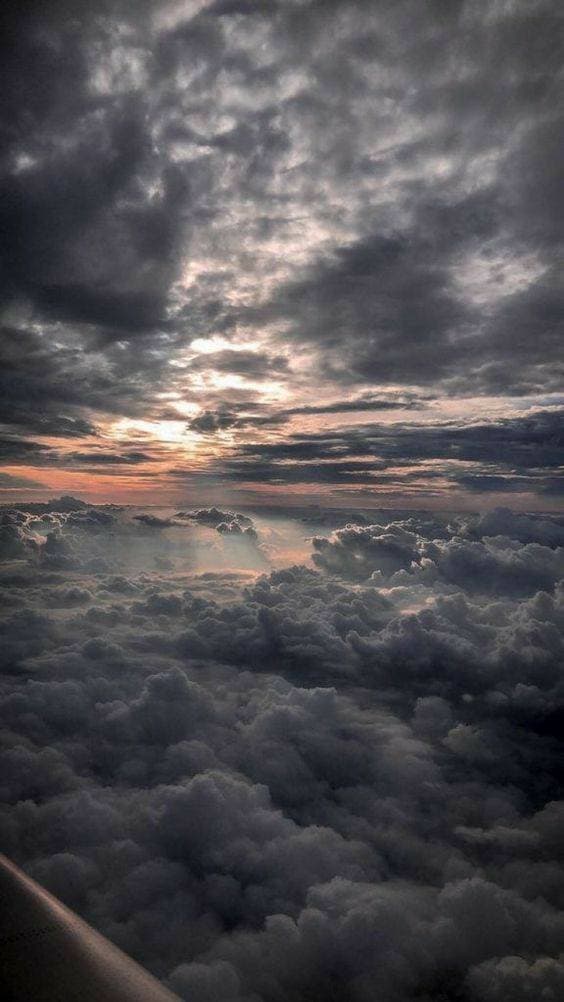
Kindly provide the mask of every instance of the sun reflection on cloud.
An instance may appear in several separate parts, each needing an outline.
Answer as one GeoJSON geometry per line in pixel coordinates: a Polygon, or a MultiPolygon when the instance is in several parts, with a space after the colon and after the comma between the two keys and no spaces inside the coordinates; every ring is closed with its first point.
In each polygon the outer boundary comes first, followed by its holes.
{"type": "Polygon", "coordinates": [[[509,296],[524,290],[537,280],[546,269],[535,254],[520,254],[507,248],[484,247],[477,253],[471,253],[461,262],[454,267],[453,272],[456,283],[465,296],[476,305],[485,306],[503,297],[509,296]]]}
{"type": "Polygon", "coordinates": [[[106,430],[106,435],[115,441],[127,441],[139,437],[153,440],[163,446],[170,445],[176,447],[180,444],[187,445],[196,438],[187,433],[184,421],[131,419],[123,418],[110,425],[106,430]]]}
{"type": "MultiPolygon", "coordinates": [[[[211,354],[218,351],[232,347],[231,342],[225,338],[219,335],[210,335],[212,336],[198,338],[191,342],[190,347],[191,350],[202,354],[211,354]]],[[[237,346],[232,346],[236,348],[237,346]]]]}

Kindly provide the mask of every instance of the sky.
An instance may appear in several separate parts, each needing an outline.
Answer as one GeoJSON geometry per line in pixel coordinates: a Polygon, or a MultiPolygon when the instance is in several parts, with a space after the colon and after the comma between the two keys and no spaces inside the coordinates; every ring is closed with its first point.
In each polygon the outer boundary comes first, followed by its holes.
{"type": "Polygon", "coordinates": [[[555,1002],[564,997],[564,726],[564,520],[562,492],[564,389],[560,364],[562,172],[561,5],[547,0],[93,0],[2,5],[0,77],[0,309],[0,851],[188,1002],[555,1002]]]}
{"type": "Polygon", "coordinates": [[[0,166],[1,282],[0,495],[5,501],[44,500],[58,492],[97,502],[242,506],[310,504],[448,510],[557,510],[561,496],[563,384],[560,362],[562,184],[561,11],[555,0],[236,0],[66,2],[3,4],[0,76],[2,151],[0,166]]]}

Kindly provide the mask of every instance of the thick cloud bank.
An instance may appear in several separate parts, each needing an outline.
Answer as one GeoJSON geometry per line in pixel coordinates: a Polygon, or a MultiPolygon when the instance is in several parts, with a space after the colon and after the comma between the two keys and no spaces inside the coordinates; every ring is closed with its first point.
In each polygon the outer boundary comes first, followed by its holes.
{"type": "Polygon", "coordinates": [[[561,775],[564,526],[558,520],[498,511],[481,516],[361,518],[311,542],[312,561],[257,574],[262,532],[248,516],[211,509],[165,515],[85,506],[68,498],[2,514],[3,677],[1,699],[1,847],[55,893],[169,984],[180,996],[197,1002],[374,1002],[517,1002],[561,998],[564,990],[564,872],[561,867],[564,826],[561,775]]]}

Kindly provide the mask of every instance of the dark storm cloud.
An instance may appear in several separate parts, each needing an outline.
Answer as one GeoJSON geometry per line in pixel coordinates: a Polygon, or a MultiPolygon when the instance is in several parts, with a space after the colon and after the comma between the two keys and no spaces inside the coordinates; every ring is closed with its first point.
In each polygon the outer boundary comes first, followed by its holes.
{"type": "MultiPolygon", "coordinates": [[[[562,877],[561,725],[562,587],[547,571],[559,557],[563,529],[558,520],[503,511],[436,519],[423,515],[338,530],[316,550],[324,570],[296,566],[272,572],[226,594],[220,575],[149,574],[147,561],[132,570],[130,549],[149,537],[162,554],[169,552],[162,532],[145,537],[121,509],[95,509],[71,499],[9,513],[0,587],[12,581],[12,602],[2,613],[6,672],[0,692],[2,805],[0,816],[1,845],[45,885],[165,980],[185,999],[263,1000],[347,998],[367,1002],[377,994],[387,1002],[440,997],[518,1001],[559,991],[562,975],[564,881],[562,877]],[[91,565],[96,549],[113,561],[112,571],[91,565]],[[48,538],[60,562],[37,559],[48,538]],[[75,565],[61,563],[65,543],[75,565]],[[16,543],[34,534],[35,546],[16,543]]],[[[214,508],[184,514],[211,526],[228,513],[214,508]]]]}

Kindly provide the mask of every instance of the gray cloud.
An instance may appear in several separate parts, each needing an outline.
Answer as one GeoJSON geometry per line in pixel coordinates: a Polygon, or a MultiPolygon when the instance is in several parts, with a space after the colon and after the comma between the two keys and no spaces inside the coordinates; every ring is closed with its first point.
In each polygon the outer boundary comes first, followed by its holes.
{"type": "MultiPolygon", "coordinates": [[[[139,413],[171,373],[167,362],[191,338],[219,332],[236,339],[238,326],[277,325],[264,351],[223,349],[192,364],[260,378],[287,373],[287,348],[315,350],[318,376],[341,383],[441,384],[450,392],[527,393],[556,388],[559,377],[552,356],[562,298],[553,263],[559,236],[558,103],[555,99],[557,15],[549,0],[503,9],[475,3],[417,5],[408,0],[399,4],[206,4],[194,16],[147,4],[84,7],[70,20],[63,5],[12,10],[5,16],[6,54],[2,69],[6,147],[0,183],[0,210],[10,252],[3,262],[6,302],[20,320],[8,333],[8,357],[14,359],[13,334],[29,346],[17,359],[20,375],[11,385],[7,419],[22,428],[73,437],[91,432],[86,406],[104,413],[139,413]],[[262,290],[260,301],[240,291],[242,282],[262,290]],[[199,276],[192,282],[182,277],[194,262],[199,276]]],[[[226,427],[227,415],[211,420],[202,430],[226,427]]]]}
{"type": "Polygon", "coordinates": [[[11,605],[3,605],[5,672],[0,693],[2,801],[1,845],[42,882],[187,998],[274,999],[345,997],[397,1001],[419,997],[526,998],[524,992],[558,990],[563,942],[561,848],[562,586],[554,573],[563,531],[559,519],[500,511],[482,515],[396,517],[380,524],[342,527],[314,548],[319,567],[289,566],[240,583],[235,574],[188,574],[184,555],[171,571],[155,570],[149,555],[171,556],[165,533],[228,524],[247,517],[211,508],[179,513],[157,533],[117,507],[96,508],[70,498],[3,514],[23,546],[6,550],[0,570],[0,588],[10,587],[11,605]],[[40,559],[51,539],[52,559],[40,559]]]}
{"type": "Polygon", "coordinates": [[[270,375],[280,376],[284,374],[288,367],[288,361],[283,355],[273,356],[259,352],[253,351],[225,349],[219,352],[214,352],[202,355],[191,362],[191,368],[196,371],[203,369],[209,369],[220,372],[229,372],[243,375],[249,378],[264,378],[270,375]]]}
{"type": "MultiPolygon", "coordinates": [[[[1,509],[0,843],[3,850],[187,1000],[239,1002],[516,1001],[561,995],[564,928],[562,919],[563,521],[501,508],[479,514],[316,510],[238,512],[236,488],[277,489],[286,504],[308,483],[341,502],[356,488],[437,497],[523,494],[555,505],[562,462],[561,372],[555,350],[563,303],[559,260],[562,214],[559,13],[554,2],[300,0],[69,4],[10,4],[2,16],[0,198],[2,302],[0,408],[2,463],[17,467],[64,467],[81,484],[112,475],[126,491],[146,461],[160,460],[150,490],[210,486],[209,500],[189,492],[170,509],[97,506],[71,496],[1,509]],[[171,448],[188,415],[190,432],[231,434],[171,448]]],[[[28,470],[2,475],[2,487],[36,490],[28,470]]]]}
{"type": "Polygon", "coordinates": [[[366,484],[396,487],[400,492],[413,480],[430,483],[439,478],[473,491],[520,491],[556,495],[559,489],[562,446],[562,411],[555,409],[532,412],[520,417],[499,419],[486,422],[365,424],[316,432],[294,432],[274,442],[252,442],[239,445],[233,456],[216,466],[215,473],[227,479],[286,484],[297,483],[366,484]],[[400,472],[386,474],[388,467],[400,467],[400,472]]]}
{"type": "Polygon", "coordinates": [[[562,410],[534,412],[518,418],[505,418],[485,423],[409,425],[405,424],[390,426],[376,424],[309,434],[296,434],[281,443],[267,444],[245,444],[239,450],[242,457],[260,457],[266,459],[319,459],[332,458],[336,454],[371,454],[378,458],[396,462],[430,459],[449,459],[496,463],[527,469],[560,467],[562,424],[562,410]]]}
{"type": "Polygon", "coordinates": [[[365,394],[360,396],[316,405],[306,405],[283,409],[268,409],[256,402],[242,403],[238,406],[224,405],[214,410],[205,410],[187,423],[188,430],[204,433],[211,433],[231,428],[274,426],[286,423],[295,416],[302,416],[396,410],[417,410],[425,408],[428,398],[418,398],[412,394],[402,395],[365,394]]]}
{"type": "Polygon", "coordinates": [[[224,511],[215,507],[203,508],[185,512],[179,512],[177,517],[209,525],[215,528],[222,523],[231,523],[236,522],[245,527],[252,526],[252,519],[244,514],[228,511],[224,511]]]}
{"type": "Polygon", "coordinates": [[[87,466],[131,464],[134,465],[145,462],[151,458],[148,454],[140,451],[132,450],[123,453],[101,452],[94,451],[66,453],[64,463],[78,464],[87,466]]]}
{"type": "MultiPolygon", "coordinates": [[[[407,583],[411,580],[440,581],[460,587],[471,593],[477,591],[497,595],[526,594],[541,589],[551,591],[564,574],[564,547],[552,548],[532,542],[516,545],[511,538],[511,519],[503,534],[479,540],[467,540],[454,535],[449,539],[426,541],[404,524],[393,525],[351,526],[337,531],[332,538],[313,538],[315,565],[355,580],[362,580],[369,576],[391,578],[394,583],[407,583]]],[[[505,520],[500,510],[500,522],[505,520]]]]}
{"type": "Polygon", "coordinates": [[[36,465],[41,465],[45,462],[48,461],[54,450],[44,444],[22,439],[15,437],[0,438],[0,459],[4,464],[15,463],[32,463],[36,465]]]}

